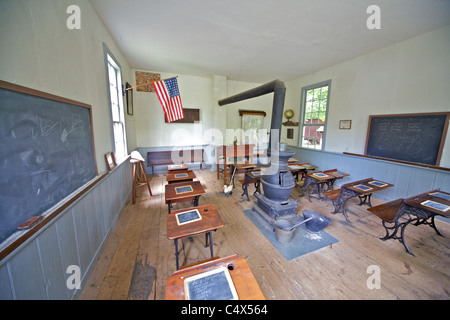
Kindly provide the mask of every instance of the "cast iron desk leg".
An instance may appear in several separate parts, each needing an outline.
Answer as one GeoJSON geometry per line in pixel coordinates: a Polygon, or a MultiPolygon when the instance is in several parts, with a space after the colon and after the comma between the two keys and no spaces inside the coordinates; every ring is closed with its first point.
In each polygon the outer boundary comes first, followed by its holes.
{"type": "Polygon", "coordinates": [[[178,239],[174,239],[175,248],[176,264],[176,270],[179,270],[178,252],[178,239]]]}

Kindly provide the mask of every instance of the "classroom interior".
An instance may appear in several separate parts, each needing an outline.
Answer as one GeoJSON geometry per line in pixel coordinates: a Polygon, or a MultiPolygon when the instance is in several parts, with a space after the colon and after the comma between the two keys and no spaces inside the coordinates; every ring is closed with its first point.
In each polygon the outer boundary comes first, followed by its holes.
{"type": "MultiPolygon", "coordinates": [[[[321,1],[312,6],[306,1],[289,1],[275,13],[276,1],[251,1],[255,11],[253,16],[240,0],[225,4],[184,3],[175,8],[168,2],[132,1],[74,0],[69,3],[56,0],[0,0],[0,81],[90,105],[96,177],[56,214],[49,213],[31,229],[22,232],[8,244],[0,243],[0,300],[163,300],[171,297],[167,283],[174,274],[236,255],[243,260],[255,285],[246,291],[257,290],[256,297],[272,300],[444,300],[450,299],[449,250],[450,225],[444,212],[433,220],[437,230],[426,224],[408,226],[402,239],[380,240],[387,234],[382,219],[354,196],[346,202],[346,215],[336,209],[331,197],[340,197],[339,192],[307,195],[306,175],[295,176],[288,201],[298,201],[295,211],[299,217],[306,211],[318,212],[332,221],[318,233],[309,231],[305,222],[296,228],[295,234],[303,233],[305,243],[327,237],[326,244],[307,252],[294,255],[285,252],[273,225],[250,213],[264,194],[264,184],[258,194],[255,182],[245,185],[246,172],[236,173],[231,193],[223,190],[232,180],[233,166],[218,165],[217,153],[221,146],[247,146],[250,138],[242,133],[244,116],[258,116],[261,131],[270,131],[274,114],[274,91],[222,106],[220,101],[275,81],[282,82],[285,91],[279,135],[270,143],[273,150],[284,149],[297,164],[308,163],[316,167],[311,173],[333,169],[349,174],[335,180],[333,190],[344,190],[345,184],[369,178],[389,184],[389,188],[374,193],[370,200],[372,208],[435,190],[450,193],[450,133],[445,125],[436,165],[423,165],[364,156],[370,117],[384,115],[445,114],[447,126],[450,109],[450,1],[378,1],[381,12],[381,28],[369,29],[377,11],[366,11],[373,1],[360,1],[359,5],[321,1]],[[180,239],[176,251],[173,238],[168,238],[168,211],[193,209],[191,200],[167,204],[168,163],[148,166],[150,154],[184,149],[202,150],[202,161],[187,161],[188,168],[204,189],[196,204],[215,207],[223,223],[207,238],[203,233],[180,239]],[[176,77],[184,109],[197,110],[191,123],[168,123],[158,98],[149,86],[138,87],[156,75],[162,80],[176,77]],[[305,139],[303,101],[308,90],[325,86],[329,89],[324,121],[312,140],[305,139]],[[123,150],[119,150],[113,129],[108,72],[109,58],[120,71],[120,85],[134,87],[122,96],[124,132],[123,150]],[[159,27],[182,34],[186,38],[177,44],[156,34],[159,27]],[[135,168],[144,170],[148,183],[136,188],[135,168]],[[177,19],[186,24],[186,30],[165,27],[166,20],[177,19]],[[208,50],[229,46],[209,62],[208,50]],[[138,167],[130,154],[134,151],[144,158],[138,167]],[[69,266],[78,266],[80,282],[73,284],[75,274],[69,266]],[[200,35],[219,32],[209,43],[200,35]],[[112,154],[116,157],[112,169],[106,155],[112,154]],[[310,24],[312,14],[316,14],[320,23],[310,24]],[[150,29],[131,29],[146,24],[150,29]]],[[[267,168],[271,158],[266,157],[271,135],[265,135],[251,151],[255,168],[267,168]]]]}

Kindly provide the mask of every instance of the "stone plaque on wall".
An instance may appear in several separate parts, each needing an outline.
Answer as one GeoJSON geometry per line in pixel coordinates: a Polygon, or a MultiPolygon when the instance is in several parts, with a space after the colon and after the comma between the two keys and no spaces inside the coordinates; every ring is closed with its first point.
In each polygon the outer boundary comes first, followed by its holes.
{"type": "Polygon", "coordinates": [[[141,72],[137,71],[135,72],[136,80],[136,86],[137,86],[136,90],[142,92],[154,92],[154,89],[152,84],[150,83],[152,82],[161,80],[160,75],[160,74],[151,73],[147,72],[141,72]],[[148,85],[143,85],[146,84],[148,85]]]}

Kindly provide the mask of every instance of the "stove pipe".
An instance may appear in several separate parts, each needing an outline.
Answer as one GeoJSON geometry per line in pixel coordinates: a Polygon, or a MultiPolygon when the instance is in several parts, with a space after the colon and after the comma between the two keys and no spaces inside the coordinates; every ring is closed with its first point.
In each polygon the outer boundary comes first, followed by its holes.
{"type": "MultiPolygon", "coordinates": [[[[270,136],[273,129],[278,129],[278,144],[280,140],[282,121],[286,88],[283,82],[277,79],[273,81],[252,89],[243,92],[227,98],[218,101],[218,104],[221,106],[232,103],[256,97],[270,93],[274,92],[272,112],[270,136]]],[[[268,153],[270,153],[271,147],[271,140],[269,138],[268,153]]],[[[273,146],[277,149],[278,146],[273,146]]]]}

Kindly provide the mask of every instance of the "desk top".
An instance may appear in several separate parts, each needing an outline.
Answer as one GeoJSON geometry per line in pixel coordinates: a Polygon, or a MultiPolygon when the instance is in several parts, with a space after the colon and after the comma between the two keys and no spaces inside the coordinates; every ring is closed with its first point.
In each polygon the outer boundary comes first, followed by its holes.
{"type": "Polygon", "coordinates": [[[341,186],[357,193],[360,195],[365,195],[380,191],[394,186],[395,185],[389,183],[378,180],[371,178],[361,180],[345,184],[341,186]]]}
{"type": "Polygon", "coordinates": [[[410,206],[424,210],[428,211],[428,212],[446,217],[450,217],[450,193],[448,193],[437,189],[432,191],[421,194],[415,196],[404,200],[404,203],[410,206]]]}
{"type": "Polygon", "coordinates": [[[264,300],[265,298],[246,260],[236,255],[214,260],[176,271],[167,279],[166,283],[165,300],[185,300],[184,287],[184,279],[187,277],[199,274],[199,273],[214,269],[222,266],[227,267],[237,293],[240,300],[264,300]]]}
{"type": "Polygon", "coordinates": [[[196,178],[196,177],[195,173],[191,170],[183,170],[183,171],[176,172],[178,171],[173,171],[167,174],[166,179],[168,182],[172,182],[188,180],[188,179],[192,180],[192,179],[196,178]]]}
{"type": "Polygon", "coordinates": [[[188,197],[192,197],[201,195],[206,193],[200,182],[201,181],[189,181],[185,182],[182,182],[170,184],[165,184],[165,199],[167,204],[170,199],[170,201],[178,199],[182,199],[188,197]]]}
{"type": "Polygon", "coordinates": [[[348,176],[350,176],[350,174],[342,172],[342,171],[335,169],[331,169],[333,170],[329,170],[323,171],[323,172],[329,175],[331,175],[338,179],[348,176]]]}
{"type": "Polygon", "coordinates": [[[185,164],[175,164],[173,165],[168,165],[168,171],[187,170],[188,168],[189,167],[185,164]]]}
{"type": "Polygon", "coordinates": [[[319,182],[323,182],[336,178],[332,175],[326,174],[322,172],[314,172],[307,174],[307,176],[318,181],[319,182]]]}
{"type": "Polygon", "coordinates": [[[215,230],[224,226],[224,224],[215,206],[208,205],[204,205],[206,206],[201,206],[184,209],[176,210],[171,212],[167,217],[167,238],[170,240],[186,237],[192,236],[203,233],[215,230]],[[176,218],[177,214],[185,212],[192,211],[197,209],[202,219],[179,225],[176,218]]]}

